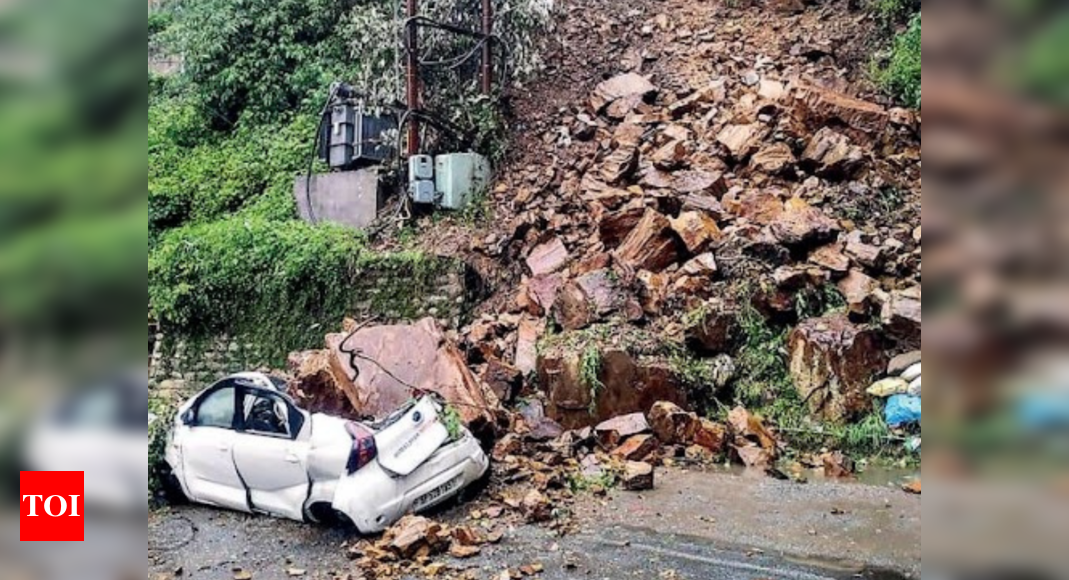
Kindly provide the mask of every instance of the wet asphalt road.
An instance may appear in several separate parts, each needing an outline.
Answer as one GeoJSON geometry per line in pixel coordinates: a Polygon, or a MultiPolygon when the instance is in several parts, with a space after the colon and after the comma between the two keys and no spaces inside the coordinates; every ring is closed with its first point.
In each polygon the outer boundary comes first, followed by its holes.
{"type": "MultiPolygon", "coordinates": [[[[834,483],[799,484],[721,473],[690,473],[675,470],[659,473],[658,490],[644,494],[614,493],[608,498],[583,497],[575,504],[580,532],[563,537],[537,525],[510,528],[502,544],[486,547],[480,557],[453,563],[459,568],[478,568],[480,578],[494,578],[505,569],[540,563],[544,570],[538,577],[550,580],[563,579],[811,580],[867,577],[883,579],[920,576],[920,500],[890,487],[834,483]]],[[[149,578],[181,571],[181,577],[199,580],[230,580],[240,569],[252,572],[254,580],[290,580],[287,569],[306,570],[305,578],[361,578],[346,555],[347,535],[342,531],[257,516],[249,516],[195,506],[180,506],[149,516],[149,578]]],[[[446,521],[461,519],[468,512],[463,507],[441,516],[446,521]]]]}

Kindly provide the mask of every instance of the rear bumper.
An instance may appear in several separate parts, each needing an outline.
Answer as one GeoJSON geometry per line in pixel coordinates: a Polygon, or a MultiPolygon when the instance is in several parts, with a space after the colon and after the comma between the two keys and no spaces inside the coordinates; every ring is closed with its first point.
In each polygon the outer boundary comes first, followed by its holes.
{"type": "Polygon", "coordinates": [[[421,511],[436,506],[460,493],[463,489],[481,479],[489,469],[489,460],[475,439],[468,434],[459,441],[440,449],[410,475],[394,478],[376,461],[355,473],[340,480],[332,504],[335,509],[347,515],[362,533],[376,533],[384,530],[415,508],[417,500],[424,499],[417,508],[421,511]]]}

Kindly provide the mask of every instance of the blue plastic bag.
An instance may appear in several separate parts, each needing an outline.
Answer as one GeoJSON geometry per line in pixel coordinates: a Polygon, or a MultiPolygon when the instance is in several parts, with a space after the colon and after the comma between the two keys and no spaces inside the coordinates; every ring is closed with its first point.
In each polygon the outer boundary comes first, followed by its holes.
{"type": "Polygon", "coordinates": [[[917,423],[921,421],[921,397],[906,395],[895,395],[889,398],[885,410],[885,419],[887,424],[891,427],[897,427],[908,424],[917,423]]]}

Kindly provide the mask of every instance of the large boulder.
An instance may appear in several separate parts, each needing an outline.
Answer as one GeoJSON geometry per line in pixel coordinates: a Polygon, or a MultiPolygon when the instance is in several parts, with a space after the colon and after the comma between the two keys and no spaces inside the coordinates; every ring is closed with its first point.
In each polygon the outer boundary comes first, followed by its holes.
{"type": "Polygon", "coordinates": [[[473,375],[456,345],[449,341],[433,319],[425,319],[413,324],[369,327],[361,329],[332,347],[332,356],[342,363],[348,382],[343,385],[355,412],[360,415],[383,419],[407,402],[418,392],[436,393],[455,406],[462,420],[475,429],[494,424],[498,401],[494,394],[473,375]]]}
{"type": "Polygon", "coordinates": [[[646,412],[657,401],[668,401],[685,407],[687,403],[686,389],[681,378],[667,361],[636,357],[621,349],[610,347],[599,354],[600,366],[595,378],[581,371],[581,354],[587,350],[568,346],[568,338],[565,334],[559,346],[549,348],[539,355],[537,376],[539,384],[546,394],[548,415],[567,429],[580,429],[623,415],[646,412]]]}
{"type": "Polygon", "coordinates": [[[807,402],[814,417],[833,422],[843,422],[871,409],[871,400],[866,391],[872,380],[885,369],[889,358],[878,332],[853,324],[845,314],[835,314],[829,316],[807,320],[799,324],[789,337],[790,374],[801,398],[807,402]]]}
{"type": "Polygon", "coordinates": [[[333,358],[330,349],[291,353],[288,358],[288,368],[292,377],[287,386],[288,393],[300,407],[309,411],[350,419],[361,418],[350,403],[347,393],[352,391],[353,386],[344,372],[339,372],[339,366],[332,364],[333,358]]]}

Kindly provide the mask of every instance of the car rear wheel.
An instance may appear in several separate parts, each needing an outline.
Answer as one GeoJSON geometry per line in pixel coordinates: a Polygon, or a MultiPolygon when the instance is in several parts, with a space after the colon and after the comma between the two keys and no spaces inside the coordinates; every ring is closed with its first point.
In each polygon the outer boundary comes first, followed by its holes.
{"type": "Polygon", "coordinates": [[[335,509],[329,503],[317,503],[310,506],[306,511],[306,518],[312,522],[329,527],[344,529],[356,529],[355,525],[347,515],[335,509]]]}

